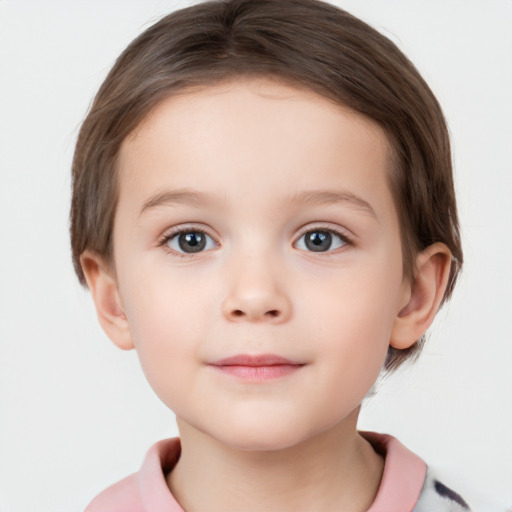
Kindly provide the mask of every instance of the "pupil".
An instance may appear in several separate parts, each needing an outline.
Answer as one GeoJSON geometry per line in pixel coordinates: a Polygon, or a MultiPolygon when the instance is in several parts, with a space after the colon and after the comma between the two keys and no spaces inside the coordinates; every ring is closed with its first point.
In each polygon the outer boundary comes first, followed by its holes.
{"type": "Polygon", "coordinates": [[[321,231],[315,231],[310,233],[306,237],[306,246],[312,251],[319,252],[328,250],[330,248],[332,240],[332,236],[329,232],[321,231]]]}
{"type": "Polygon", "coordinates": [[[186,233],[181,233],[179,236],[179,245],[181,249],[185,252],[193,253],[203,250],[206,244],[205,236],[201,233],[197,232],[190,232],[186,233]]]}

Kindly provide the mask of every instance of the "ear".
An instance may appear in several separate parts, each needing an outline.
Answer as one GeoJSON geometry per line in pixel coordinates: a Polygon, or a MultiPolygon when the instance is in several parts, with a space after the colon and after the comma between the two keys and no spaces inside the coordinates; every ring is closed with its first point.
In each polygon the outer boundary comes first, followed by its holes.
{"type": "Polygon", "coordinates": [[[91,251],[85,251],[80,258],[81,265],[91,294],[96,308],[98,318],[102,328],[115,345],[124,350],[129,350],[134,348],[133,342],[127,319],[124,312],[119,293],[116,279],[109,267],[101,257],[91,251]]]}
{"type": "Polygon", "coordinates": [[[413,282],[405,283],[404,292],[404,297],[394,322],[390,341],[390,345],[397,349],[405,349],[410,347],[425,333],[432,323],[442,301],[448,282],[451,264],[451,252],[445,244],[436,243],[428,247],[417,256],[413,282]]]}

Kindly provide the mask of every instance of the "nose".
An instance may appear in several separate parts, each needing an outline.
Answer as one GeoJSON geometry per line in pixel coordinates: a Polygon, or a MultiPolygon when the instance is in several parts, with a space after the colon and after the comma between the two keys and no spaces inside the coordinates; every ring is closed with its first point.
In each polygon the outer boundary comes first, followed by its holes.
{"type": "Polygon", "coordinates": [[[274,269],[263,259],[252,258],[251,261],[247,261],[242,265],[237,265],[236,269],[231,268],[228,279],[229,285],[229,291],[222,305],[223,314],[230,322],[263,322],[277,324],[285,322],[290,318],[292,312],[291,303],[278,276],[279,272],[274,269]]]}

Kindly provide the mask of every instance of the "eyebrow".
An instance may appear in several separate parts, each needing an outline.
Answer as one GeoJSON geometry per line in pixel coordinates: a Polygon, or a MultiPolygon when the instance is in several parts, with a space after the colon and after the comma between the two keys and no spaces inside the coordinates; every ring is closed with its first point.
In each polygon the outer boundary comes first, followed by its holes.
{"type": "MultiPolygon", "coordinates": [[[[324,205],[340,203],[346,204],[369,214],[377,220],[379,220],[372,206],[366,201],[360,197],[348,191],[342,191],[321,190],[317,191],[306,191],[295,194],[290,197],[290,203],[303,206],[308,205],[324,205]]],[[[213,195],[188,189],[180,189],[171,191],[165,191],[152,195],[148,200],[144,202],[139,214],[140,215],[146,211],[160,206],[164,206],[176,204],[187,204],[197,206],[208,206],[220,203],[220,199],[213,195]]]]}
{"type": "Polygon", "coordinates": [[[176,204],[188,204],[196,206],[208,206],[220,202],[215,196],[187,189],[179,189],[177,190],[160,192],[151,196],[147,201],[145,201],[140,211],[139,215],[150,209],[161,206],[176,204]]]}
{"type": "Polygon", "coordinates": [[[303,205],[326,205],[330,204],[343,203],[360,210],[369,214],[377,220],[378,218],[371,204],[360,197],[348,191],[342,191],[320,190],[318,191],[307,191],[296,194],[291,198],[291,202],[303,205]]]}

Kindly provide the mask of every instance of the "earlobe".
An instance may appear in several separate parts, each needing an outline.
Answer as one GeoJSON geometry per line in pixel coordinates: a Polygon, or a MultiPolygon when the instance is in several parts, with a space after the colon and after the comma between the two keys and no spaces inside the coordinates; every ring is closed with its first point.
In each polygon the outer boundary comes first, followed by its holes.
{"type": "Polygon", "coordinates": [[[107,335],[115,345],[124,350],[129,350],[134,348],[133,342],[127,319],[123,309],[118,290],[117,281],[102,258],[96,254],[90,251],[85,251],[80,258],[81,265],[86,279],[87,284],[95,305],[99,322],[107,335]]]}
{"type": "Polygon", "coordinates": [[[394,323],[390,341],[390,345],[397,349],[405,349],[411,347],[426,331],[430,327],[441,304],[448,282],[451,264],[451,252],[445,244],[436,243],[428,247],[417,256],[414,279],[409,286],[407,302],[397,313],[394,323]]]}

